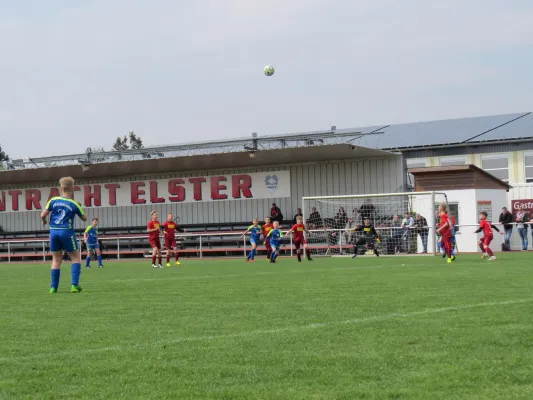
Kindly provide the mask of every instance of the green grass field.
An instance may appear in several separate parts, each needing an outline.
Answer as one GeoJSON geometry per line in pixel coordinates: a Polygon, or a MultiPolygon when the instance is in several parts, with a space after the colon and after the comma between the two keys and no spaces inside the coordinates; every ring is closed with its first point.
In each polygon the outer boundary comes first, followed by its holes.
{"type": "Polygon", "coordinates": [[[311,263],[282,258],[275,266],[260,258],[254,265],[238,260],[184,261],[183,266],[153,270],[147,262],[106,263],[105,269],[82,270],[81,284],[87,292],[69,294],[70,268],[63,266],[60,293],[48,295],[49,266],[45,265],[0,264],[0,399],[376,399],[533,399],[533,267],[529,253],[501,254],[496,262],[486,262],[474,256],[461,256],[450,266],[439,257],[323,258],[311,263]]]}

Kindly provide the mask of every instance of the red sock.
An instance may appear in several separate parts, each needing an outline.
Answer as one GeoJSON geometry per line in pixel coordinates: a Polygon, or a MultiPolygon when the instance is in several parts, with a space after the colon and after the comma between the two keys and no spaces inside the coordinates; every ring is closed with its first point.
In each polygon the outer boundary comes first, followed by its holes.
{"type": "Polygon", "coordinates": [[[309,250],[308,248],[304,251],[306,251],[306,254],[309,259],[311,256],[310,248],[309,250]]]}
{"type": "Polygon", "coordinates": [[[484,253],[488,252],[486,251],[483,244],[481,243],[479,243],[479,247],[483,253],[484,253]]]}
{"type": "Polygon", "coordinates": [[[179,256],[178,252],[175,252],[175,260],[178,261],[179,260],[179,256]]]}
{"type": "Polygon", "coordinates": [[[170,261],[170,253],[168,250],[166,257],[166,262],[169,263],[170,261]]]}
{"type": "Polygon", "coordinates": [[[300,260],[301,260],[301,255],[300,250],[298,250],[296,251],[297,259],[300,260]]]}
{"type": "Polygon", "coordinates": [[[156,257],[154,254],[152,257],[152,264],[154,265],[156,261],[156,257]]]}
{"type": "Polygon", "coordinates": [[[162,257],[160,256],[158,257],[159,265],[163,264],[162,263],[162,257]]]}
{"type": "Polygon", "coordinates": [[[490,248],[488,246],[486,250],[486,251],[490,257],[494,256],[494,254],[490,248]]]}

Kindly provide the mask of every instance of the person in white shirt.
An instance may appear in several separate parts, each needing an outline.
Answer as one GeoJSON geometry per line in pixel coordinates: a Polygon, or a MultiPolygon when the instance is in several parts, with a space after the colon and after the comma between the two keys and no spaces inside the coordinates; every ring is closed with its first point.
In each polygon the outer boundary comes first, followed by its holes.
{"type": "Polygon", "coordinates": [[[407,241],[407,250],[408,254],[412,254],[412,253],[416,252],[416,244],[414,239],[416,239],[414,227],[415,223],[414,219],[407,211],[404,215],[404,218],[402,222],[402,227],[404,231],[403,236],[403,240],[407,241]]]}

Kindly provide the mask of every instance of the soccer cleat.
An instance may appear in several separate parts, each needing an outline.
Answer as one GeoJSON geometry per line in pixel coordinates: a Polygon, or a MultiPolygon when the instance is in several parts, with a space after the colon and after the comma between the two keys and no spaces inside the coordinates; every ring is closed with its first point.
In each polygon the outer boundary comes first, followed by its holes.
{"type": "Polygon", "coordinates": [[[162,268],[164,267],[160,264],[159,263],[158,268],[162,268]]]}
{"type": "Polygon", "coordinates": [[[456,257],[453,255],[451,258],[452,261],[455,261],[456,257]]]}
{"type": "Polygon", "coordinates": [[[178,261],[176,261],[175,263],[176,265],[180,265],[182,264],[178,261]]]}
{"type": "Polygon", "coordinates": [[[89,266],[84,267],[87,269],[88,269],[92,268],[89,266]]]}
{"type": "Polygon", "coordinates": [[[171,267],[171,265],[168,261],[166,264],[166,267],[171,267]]]}
{"type": "Polygon", "coordinates": [[[50,294],[54,294],[57,293],[57,289],[55,288],[50,288],[49,291],[50,294]]]}
{"type": "Polygon", "coordinates": [[[307,260],[311,262],[314,260],[310,257],[306,258],[309,259],[307,260]]]}
{"type": "Polygon", "coordinates": [[[488,261],[492,261],[496,260],[496,257],[495,256],[491,256],[488,260],[488,261]]]}
{"type": "Polygon", "coordinates": [[[82,290],[81,286],[77,285],[71,285],[71,293],[78,293],[82,291],[83,289],[82,290]]]}
{"type": "Polygon", "coordinates": [[[154,264],[152,264],[153,269],[154,268],[159,268],[154,264]]]}
{"type": "Polygon", "coordinates": [[[452,259],[450,258],[448,258],[447,261],[447,263],[452,263],[452,259]]]}
{"type": "Polygon", "coordinates": [[[352,257],[352,259],[355,259],[357,255],[355,253],[352,257]]]}
{"type": "Polygon", "coordinates": [[[104,268],[104,266],[102,265],[100,265],[99,268],[104,268]]]}

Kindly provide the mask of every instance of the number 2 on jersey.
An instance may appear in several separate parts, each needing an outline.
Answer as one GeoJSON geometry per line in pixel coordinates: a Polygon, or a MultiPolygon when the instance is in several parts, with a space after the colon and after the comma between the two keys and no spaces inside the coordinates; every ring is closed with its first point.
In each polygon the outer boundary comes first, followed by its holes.
{"type": "Polygon", "coordinates": [[[59,215],[54,219],[54,223],[57,225],[61,225],[63,222],[66,216],[66,211],[62,209],[61,209],[58,211],[59,215]]]}

